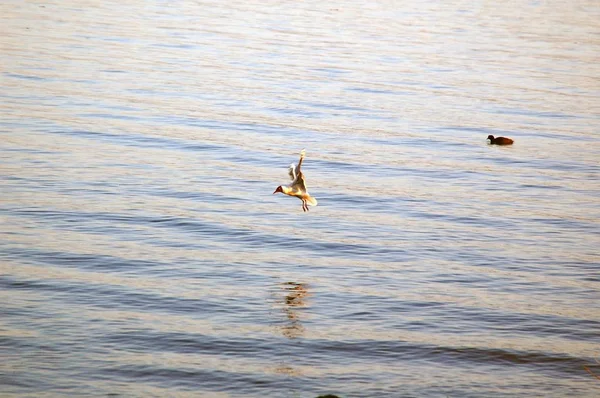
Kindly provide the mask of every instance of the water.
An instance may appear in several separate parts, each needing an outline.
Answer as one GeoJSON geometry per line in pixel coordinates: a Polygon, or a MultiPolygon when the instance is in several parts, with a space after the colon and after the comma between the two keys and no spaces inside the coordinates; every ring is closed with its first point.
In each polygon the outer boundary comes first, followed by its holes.
{"type": "Polygon", "coordinates": [[[600,144],[600,9],[596,1],[554,2],[244,2],[105,2],[8,0],[0,5],[2,58],[0,104],[0,390],[2,397],[118,396],[309,397],[330,393],[345,397],[596,397],[600,384],[584,367],[599,375],[600,337],[600,144]],[[320,203],[305,214],[298,199],[271,194],[303,147],[308,152],[304,168],[310,192],[320,203]],[[488,133],[516,139],[512,148],[486,145],[488,133]]]}

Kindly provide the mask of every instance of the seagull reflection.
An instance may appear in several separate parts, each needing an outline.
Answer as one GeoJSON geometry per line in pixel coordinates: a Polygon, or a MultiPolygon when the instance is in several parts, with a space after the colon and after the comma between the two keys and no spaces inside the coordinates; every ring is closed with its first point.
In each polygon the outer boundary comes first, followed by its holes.
{"type": "Polygon", "coordinates": [[[298,309],[306,306],[304,299],[308,294],[307,285],[302,283],[294,282],[286,282],[281,285],[286,294],[284,300],[283,312],[284,312],[287,318],[286,324],[281,327],[281,331],[284,337],[292,339],[302,336],[305,330],[300,321],[299,313],[298,309]]]}

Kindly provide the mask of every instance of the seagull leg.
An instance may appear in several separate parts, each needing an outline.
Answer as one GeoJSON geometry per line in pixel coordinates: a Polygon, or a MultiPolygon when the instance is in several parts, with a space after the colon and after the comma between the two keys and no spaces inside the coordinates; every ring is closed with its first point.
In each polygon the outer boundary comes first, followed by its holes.
{"type": "Polygon", "coordinates": [[[305,213],[307,210],[307,206],[305,201],[303,199],[302,202],[302,208],[305,213]]]}

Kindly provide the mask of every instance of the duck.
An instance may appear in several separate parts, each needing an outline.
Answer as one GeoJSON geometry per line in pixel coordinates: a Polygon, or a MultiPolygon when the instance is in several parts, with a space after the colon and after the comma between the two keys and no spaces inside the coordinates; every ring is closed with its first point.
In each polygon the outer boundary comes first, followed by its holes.
{"type": "Polygon", "coordinates": [[[512,139],[504,137],[496,137],[496,138],[492,135],[488,135],[487,139],[490,140],[490,144],[495,145],[512,145],[514,141],[512,139]]]}
{"type": "Polygon", "coordinates": [[[289,176],[292,181],[291,185],[287,186],[283,185],[278,186],[272,194],[280,193],[299,198],[302,202],[302,208],[304,212],[310,211],[309,210],[308,206],[317,206],[317,200],[308,193],[304,176],[301,170],[301,166],[305,156],[305,148],[300,153],[300,157],[297,165],[293,164],[293,163],[289,166],[288,171],[289,176]]]}

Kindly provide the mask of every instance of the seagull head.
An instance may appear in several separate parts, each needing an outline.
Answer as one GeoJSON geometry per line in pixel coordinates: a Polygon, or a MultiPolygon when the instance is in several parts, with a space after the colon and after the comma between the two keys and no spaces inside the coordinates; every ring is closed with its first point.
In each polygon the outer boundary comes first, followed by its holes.
{"type": "Polygon", "coordinates": [[[274,192],[272,193],[274,194],[279,192],[283,193],[282,186],[278,186],[274,192]]]}

